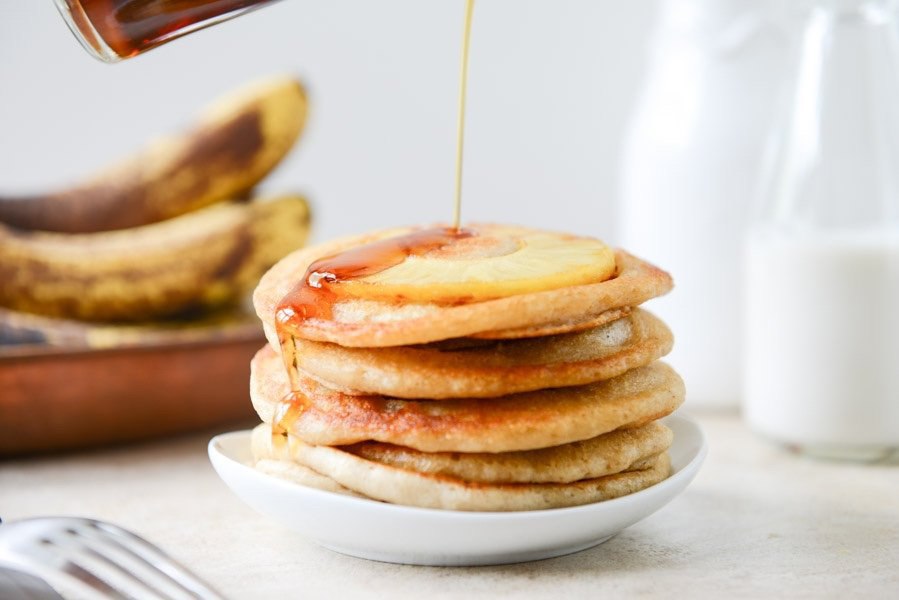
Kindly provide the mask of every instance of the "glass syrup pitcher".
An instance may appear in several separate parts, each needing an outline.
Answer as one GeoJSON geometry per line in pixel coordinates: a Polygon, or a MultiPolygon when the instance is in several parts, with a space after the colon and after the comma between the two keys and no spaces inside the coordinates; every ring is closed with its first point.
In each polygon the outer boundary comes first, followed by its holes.
{"type": "Polygon", "coordinates": [[[73,34],[90,54],[104,62],[115,62],[132,57],[179,37],[240,15],[278,0],[54,0],[73,34]]]}

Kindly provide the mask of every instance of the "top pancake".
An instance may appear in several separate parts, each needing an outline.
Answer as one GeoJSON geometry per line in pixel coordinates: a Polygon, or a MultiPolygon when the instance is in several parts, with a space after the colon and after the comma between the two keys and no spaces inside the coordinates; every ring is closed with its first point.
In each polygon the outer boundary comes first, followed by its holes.
{"type": "MultiPolygon", "coordinates": [[[[595,326],[621,316],[620,309],[637,305],[670,290],[673,282],[667,273],[621,250],[616,250],[616,276],[606,281],[459,305],[442,305],[434,303],[394,303],[367,299],[341,298],[334,303],[332,319],[309,318],[288,331],[293,337],[354,347],[380,347],[419,344],[470,336],[497,338],[562,333],[595,326]],[[601,316],[611,311],[610,319],[601,316]]],[[[340,239],[297,251],[284,258],[263,276],[254,294],[253,301],[269,341],[276,349],[279,345],[275,325],[277,307],[286,294],[303,278],[309,265],[316,260],[373,241],[408,233],[413,228],[401,228],[340,239]]]]}

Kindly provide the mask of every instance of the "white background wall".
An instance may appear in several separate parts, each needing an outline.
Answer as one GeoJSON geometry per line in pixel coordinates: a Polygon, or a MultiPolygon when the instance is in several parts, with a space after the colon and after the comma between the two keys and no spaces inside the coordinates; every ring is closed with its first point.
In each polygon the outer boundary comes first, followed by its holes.
{"type": "MultiPolygon", "coordinates": [[[[103,65],[84,53],[66,29],[51,0],[3,0],[0,27],[0,193],[45,190],[66,184],[134,149],[151,136],[174,129],[214,96],[255,77],[278,72],[295,73],[305,81],[311,93],[311,121],[298,149],[265,184],[265,189],[306,191],[315,203],[317,239],[379,226],[450,219],[452,196],[458,51],[462,21],[463,0],[287,0],[114,66],[103,65]]],[[[504,221],[545,226],[598,235],[613,241],[615,178],[621,136],[642,75],[644,46],[655,11],[656,1],[574,0],[479,0],[476,11],[472,47],[464,219],[504,221]]]]}

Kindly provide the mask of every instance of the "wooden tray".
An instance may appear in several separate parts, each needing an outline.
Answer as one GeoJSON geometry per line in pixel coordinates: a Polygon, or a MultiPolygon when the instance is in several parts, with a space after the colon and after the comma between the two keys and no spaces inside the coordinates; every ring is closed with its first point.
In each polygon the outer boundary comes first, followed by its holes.
{"type": "Polygon", "coordinates": [[[208,428],[220,428],[256,420],[248,395],[249,363],[254,353],[266,342],[256,319],[243,318],[178,329],[67,326],[50,328],[43,341],[65,338],[70,344],[62,346],[45,343],[0,344],[0,456],[59,451],[135,441],[208,428]]]}

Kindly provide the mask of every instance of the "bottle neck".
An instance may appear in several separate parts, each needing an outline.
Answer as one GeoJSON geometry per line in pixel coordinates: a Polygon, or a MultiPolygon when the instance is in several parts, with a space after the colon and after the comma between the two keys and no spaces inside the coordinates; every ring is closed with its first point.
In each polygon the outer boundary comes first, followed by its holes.
{"type": "Polygon", "coordinates": [[[784,117],[775,129],[776,150],[769,158],[769,178],[762,188],[763,211],[760,220],[803,227],[835,229],[863,229],[899,225],[899,115],[899,26],[896,22],[895,2],[884,0],[825,0],[816,3],[809,14],[799,46],[789,102],[784,117]]]}

